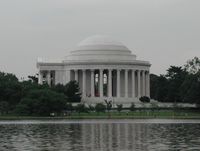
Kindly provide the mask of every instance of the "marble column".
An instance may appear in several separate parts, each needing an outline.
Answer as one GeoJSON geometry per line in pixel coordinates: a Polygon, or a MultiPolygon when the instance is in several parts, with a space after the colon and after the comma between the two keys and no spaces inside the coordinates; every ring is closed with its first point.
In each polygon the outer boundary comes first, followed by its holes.
{"type": "Polygon", "coordinates": [[[135,98],[135,70],[133,68],[132,73],[132,98],[135,98]]]}
{"type": "Polygon", "coordinates": [[[99,94],[100,92],[100,97],[103,97],[103,69],[100,69],[99,71],[100,75],[99,73],[100,83],[100,91],[99,94]]]}
{"type": "Polygon", "coordinates": [[[112,69],[109,69],[108,72],[108,97],[112,97],[112,69]]]}
{"type": "Polygon", "coordinates": [[[146,74],[146,96],[150,97],[150,78],[149,71],[147,71],[146,74]]]}
{"type": "Polygon", "coordinates": [[[125,69],[125,97],[128,98],[128,69],[125,69]]]}
{"type": "Polygon", "coordinates": [[[140,78],[141,74],[140,76],[140,70],[137,71],[137,75],[138,81],[137,79],[138,83],[138,93],[137,97],[140,98],[141,96],[141,92],[140,88],[141,90],[140,83],[140,78]]]}
{"type": "Polygon", "coordinates": [[[91,97],[94,97],[94,70],[91,70],[91,97]]]}
{"type": "Polygon", "coordinates": [[[47,76],[46,74],[47,81],[47,83],[50,87],[51,85],[51,76],[50,71],[47,71],[47,76]]]}
{"type": "Polygon", "coordinates": [[[75,74],[75,81],[79,82],[78,81],[78,70],[74,70],[75,74]]]}
{"type": "Polygon", "coordinates": [[[38,78],[38,82],[39,84],[43,84],[43,72],[41,71],[39,71],[38,78]]]}
{"type": "Polygon", "coordinates": [[[120,69],[117,69],[117,96],[118,98],[121,97],[121,92],[120,89],[121,91],[120,82],[121,82],[120,79],[120,69]]]}
{"type": "Polygon", "coordinates": [[[84,68],[82,71],[82,96],[85,97],[86,97],[86,70],[84,68]]]}
{"type": "Polygon", "coordinates": [[[142,96],[145,96],[145,86],[146,88],[145,84],[146,80],[145,79],[145,70],[143,70],[142,73],[142,96]]]}

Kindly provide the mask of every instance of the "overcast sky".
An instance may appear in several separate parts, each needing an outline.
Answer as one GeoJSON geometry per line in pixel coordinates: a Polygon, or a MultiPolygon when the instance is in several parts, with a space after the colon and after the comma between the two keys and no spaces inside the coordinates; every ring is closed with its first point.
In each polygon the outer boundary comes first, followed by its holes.
{"type": "Polygon", "coordinates": [[[24,77],[37,73],[36,62],[38,57],[51,58],[62,58],[82,40],[90,36],[99,34],[112,36],[123,43],[136,54],[138,59],[150,61],[152,65],[151,70],[152,73],[163,74],[170,65],[183,65],[187,60],[196,56],[200,57],[200,0],[0,0],[0,71],[15,73],[19,77],[24,77]]]}

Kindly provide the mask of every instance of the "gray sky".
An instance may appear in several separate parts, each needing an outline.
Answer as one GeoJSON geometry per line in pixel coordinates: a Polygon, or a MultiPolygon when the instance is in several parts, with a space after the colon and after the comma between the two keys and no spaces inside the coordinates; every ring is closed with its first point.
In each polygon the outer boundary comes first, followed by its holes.
{"type": "Polygon", "coordinates": [[[38,57],[53,58],[61,58],[67,55],[69,51],[73,49],[80,41],[90,36],[98,34],[111,36],[122,42],[137,55],[138,59],[148,60],[152,63],[151,72],[158,74],[163,74],[170,65],[183,65],[187,60],[196,56],[200,57],[200,0],[0,0],[0,71],[15,73],[19,77],[36,74],[37,71],[36,66],[36,61],[38,57]]]}

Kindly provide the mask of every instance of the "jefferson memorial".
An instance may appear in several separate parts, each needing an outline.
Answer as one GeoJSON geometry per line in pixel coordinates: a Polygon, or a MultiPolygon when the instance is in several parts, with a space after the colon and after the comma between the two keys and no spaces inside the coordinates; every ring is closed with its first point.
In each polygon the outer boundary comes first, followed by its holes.
{"type": "Polygon", "coordinates": [[[64,84],[68,83],[71,80],[75,80],[78,82],[82,96],[82,102],[86,103],[91,104],[99,102],[104,102],[104,99],[111,100],[115,103],[119,103],[124,104],[133,102],[137,102],[141,96],[150,96],[150,68],[151,64],[147,61],[136,60],[136,55],[131,52],[126,46],[110,37],[106,36],[92,36],[80,42],[74,50],[70,51],[70,54],[62,59],[57,61],[53,61],[44,59],[38,59],[37,63],[37,67],[39,71],[39,84],[48,83],[49,85],[64,84]]]}

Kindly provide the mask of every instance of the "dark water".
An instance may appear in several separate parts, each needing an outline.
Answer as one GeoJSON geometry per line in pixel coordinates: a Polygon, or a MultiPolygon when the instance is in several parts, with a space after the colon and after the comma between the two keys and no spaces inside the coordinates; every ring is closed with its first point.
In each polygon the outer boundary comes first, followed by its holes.
{"type": "Polygon", "coordinates": [[[136,151],[187,151],[192,150],[190,151],[200,150],[200,121],[198,120],[149,120],[83,120],[79,121],[75,120],[61,120],[57,121],[0,121],[0,150],[2,151],[6,150],[11,151],[60,151],[58,150],[74,151],[127,151],[131,150],[136,151]]]}

